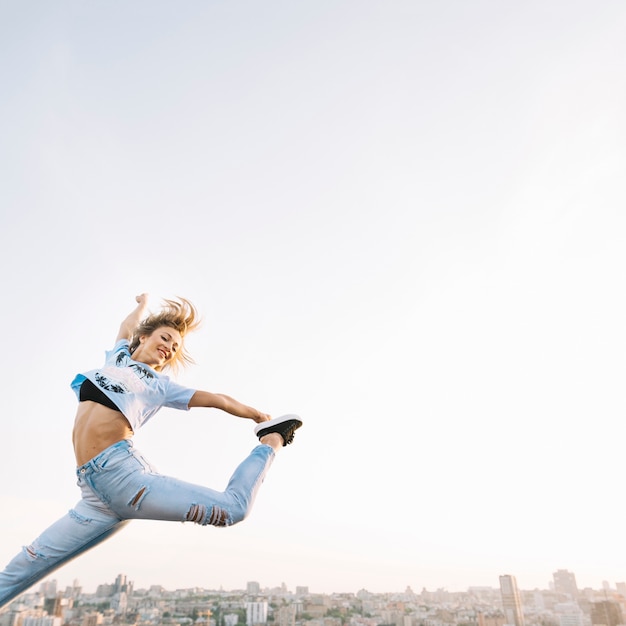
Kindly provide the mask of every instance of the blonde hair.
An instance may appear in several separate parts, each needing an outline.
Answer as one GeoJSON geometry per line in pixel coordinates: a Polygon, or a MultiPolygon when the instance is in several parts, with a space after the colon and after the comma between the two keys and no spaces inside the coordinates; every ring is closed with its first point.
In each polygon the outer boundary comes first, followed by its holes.
{"type": "MultiPolygon", "coordinates": [[[[165,326],[177,330],[183,338],[188,333],[197,329],[201,321],[194,305],[186,299],[178,297],[174,300],[168,299],[163,300],[164,304],[160,312],[150,315],[141,322],[134,332],[130,344],[130,354],[134,352],[140,344],[140,336],[151,335],[157,328],[165,326]]],[[[176,370],[181,365],[186,366],[194,362],[190,355],[185,349],[183,344],[165,366],[176,370]]]]}

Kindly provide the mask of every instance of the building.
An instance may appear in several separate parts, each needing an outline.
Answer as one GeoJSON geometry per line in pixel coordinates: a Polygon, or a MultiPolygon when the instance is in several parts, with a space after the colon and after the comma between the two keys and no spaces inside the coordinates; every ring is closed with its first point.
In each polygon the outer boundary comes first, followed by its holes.
{"type": "Polygon", "coordinates": [[[103,614],[99,612],[88,612],[84,614],[82,621],[82,626],[100,626],[103,622],[103,614]]]}
{"type": "Polygon", "coordinates": [[[598,602],[593,602],[591,606],[591,620],[593,626],[616,626],[624,624],[621,608],[617,602],[611,601],[602,601],[598,602]]]}
{"type": "Polygon", "coordinates": [[[253,581],[251,581],[247,583],[246,591],[247,590],[247,595],[258,595],[260,592],[260,586],[259,582],[253,581]]]}
{"type": "Polygon", "coordinates": [[[478,622],[478,626],[505,626],[505,619],[502,615],[486,614],[480,611],[477,614],[478,622]]]}
{"type": "Polygon", "coordinates": [[[296,607],[293,603],[279,608],[275,611],[274,618],[274,622],[275,626],[295,626],[296,616],[296,607]]]}
{"type": "Polygon", "coordinates": [[[499,578],[502,604],[506,622],[510,626],[525,626],[521,598],[517,585],[516,578],[510,575],[501,575],[499,578]]]}
{"type": "Polygon", "coordinates": [[[124,614],[127,612],[128,606],[128,598],[127,593],[122,591],[113,595],[111,602],[111,607],[117,615],[124,614]]]}
{"type": "Polygon", "coordinates": [[[61,617],[44,615],[39,617],[24,617],[22,621],[22,626],[61,626],[62,622],[61,617]]]}
{"type": "Polygon", "coordinates": [[[584,616],[582,612],[576,613],[571,613],[561,614],[559,617],[559,626],[584,626],[584,616]]]}
{"type": "Polygon", "coordinates": [[[331,607],[331,602],[329,597],[317,594],[312,596],[308,596],[302,604],[302,612],[307,615],[310,619],[321,618],[325,616],[331,607]]]}
{"type": "Polygon", "coordinates": [[[553,611],[559,618],[559,626],[584,626],[585,624],[584,614],[577,602],[572,600],[572,601],[565,602],[554,604],[553,611]]]}
{"type": "Polygon", "coordinates": [[[0,613],[0,626],[17,626],[21,619],[19,613],[15,611],[8,611],[10,612],[0,613]]]}
{"type": "Polygon", "coordinates": [[[115,593],[120,593],[125,592],[128,596],[132,594],[134,582],[128,581],[127,576],[123,574],[119,574],[116,578],[114,585],[115,593]]]}
{"type": "Polygon", "coordinates": [[[246,602],[246,622],[247,626],[253,626],[259,624],[264,624],[267,622],[268,608],[268,603],[265,601],[261,602],[246,602]]]}
{"type": "Polygon", "coordinates": [[[578,596],[578,590],[574,573],[564,570],[558,570],[553,573],[554,591],[557,593],[566,595],[573,599],[578,596]]]}
{"type": "Polygon", "coordinates": [[[39,589],[40,594],[45,598],[53,598],[57,596],[57,580],[47,580],[41,583],[39,589]]]}

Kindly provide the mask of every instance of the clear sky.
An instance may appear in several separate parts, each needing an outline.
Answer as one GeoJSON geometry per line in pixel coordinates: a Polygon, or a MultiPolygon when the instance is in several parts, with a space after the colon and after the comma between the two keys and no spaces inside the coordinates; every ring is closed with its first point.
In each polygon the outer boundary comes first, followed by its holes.
{"type": "MultiPolygon", "coordinates": [[[[626,5],[620,0],[585,1],[419,0],[202,0],[0,1],[0,217],[2,433],[0,509],[1,565],[78,500],[70,438],[76,402],[68,385],[77,371],[99,367],[137,293],[148,291],[155,307],[161,297],[186,296],[203,312],[204,327],[187,341],[197,364],[178,377],[186,385],[231,395],[274,415],[296,411],[306,421],[295,442],[277,458],[248,521],[231,529],[140,521],[54,575],[62,585],[78,578],[87,590],[124,572],[138,586],[241,588],[251,579],[264,585],[306,585],[315,592],[497,586],[499,574],[514,574],[521,589],[546,588],[555,569],[571,569],[581,587],[626,580],[624,512],[626,253],[626,5]]],[[[256,441],[249,421],[198,408],[188,413],[164,410],[136,435],[136,444],[162,472],[219,489],[256,441]]]]}

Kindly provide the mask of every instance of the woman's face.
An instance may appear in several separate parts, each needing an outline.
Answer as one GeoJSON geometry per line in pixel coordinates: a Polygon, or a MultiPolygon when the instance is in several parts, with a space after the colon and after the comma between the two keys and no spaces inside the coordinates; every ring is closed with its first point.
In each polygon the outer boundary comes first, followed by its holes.
{"type": "Polygon", "coordinates": [[[139,345],[132,356],[133,360],[144,363],[156,370],[160,370],[168,363],[172,362],[176,356],[177,352],[182,348],[182,338],[180,334],[176,329],[167,326],[163,326],[156,329],[149,335],[141,335],[139,345]]]}

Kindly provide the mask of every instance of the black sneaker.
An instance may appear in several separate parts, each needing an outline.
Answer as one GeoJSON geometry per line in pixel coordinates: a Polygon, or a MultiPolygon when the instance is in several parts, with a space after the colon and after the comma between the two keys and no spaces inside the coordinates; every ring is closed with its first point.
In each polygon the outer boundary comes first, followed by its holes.
{"type": "Polygon", "coordinates": [[[277,433],[281,435],[283,439],[283,447],[293,442],[295,430],[302,426],[302,422],[297,415],[289,414],[263,422],[257,425],[254,430],[259,439],[271,433],[277,433]]]}

